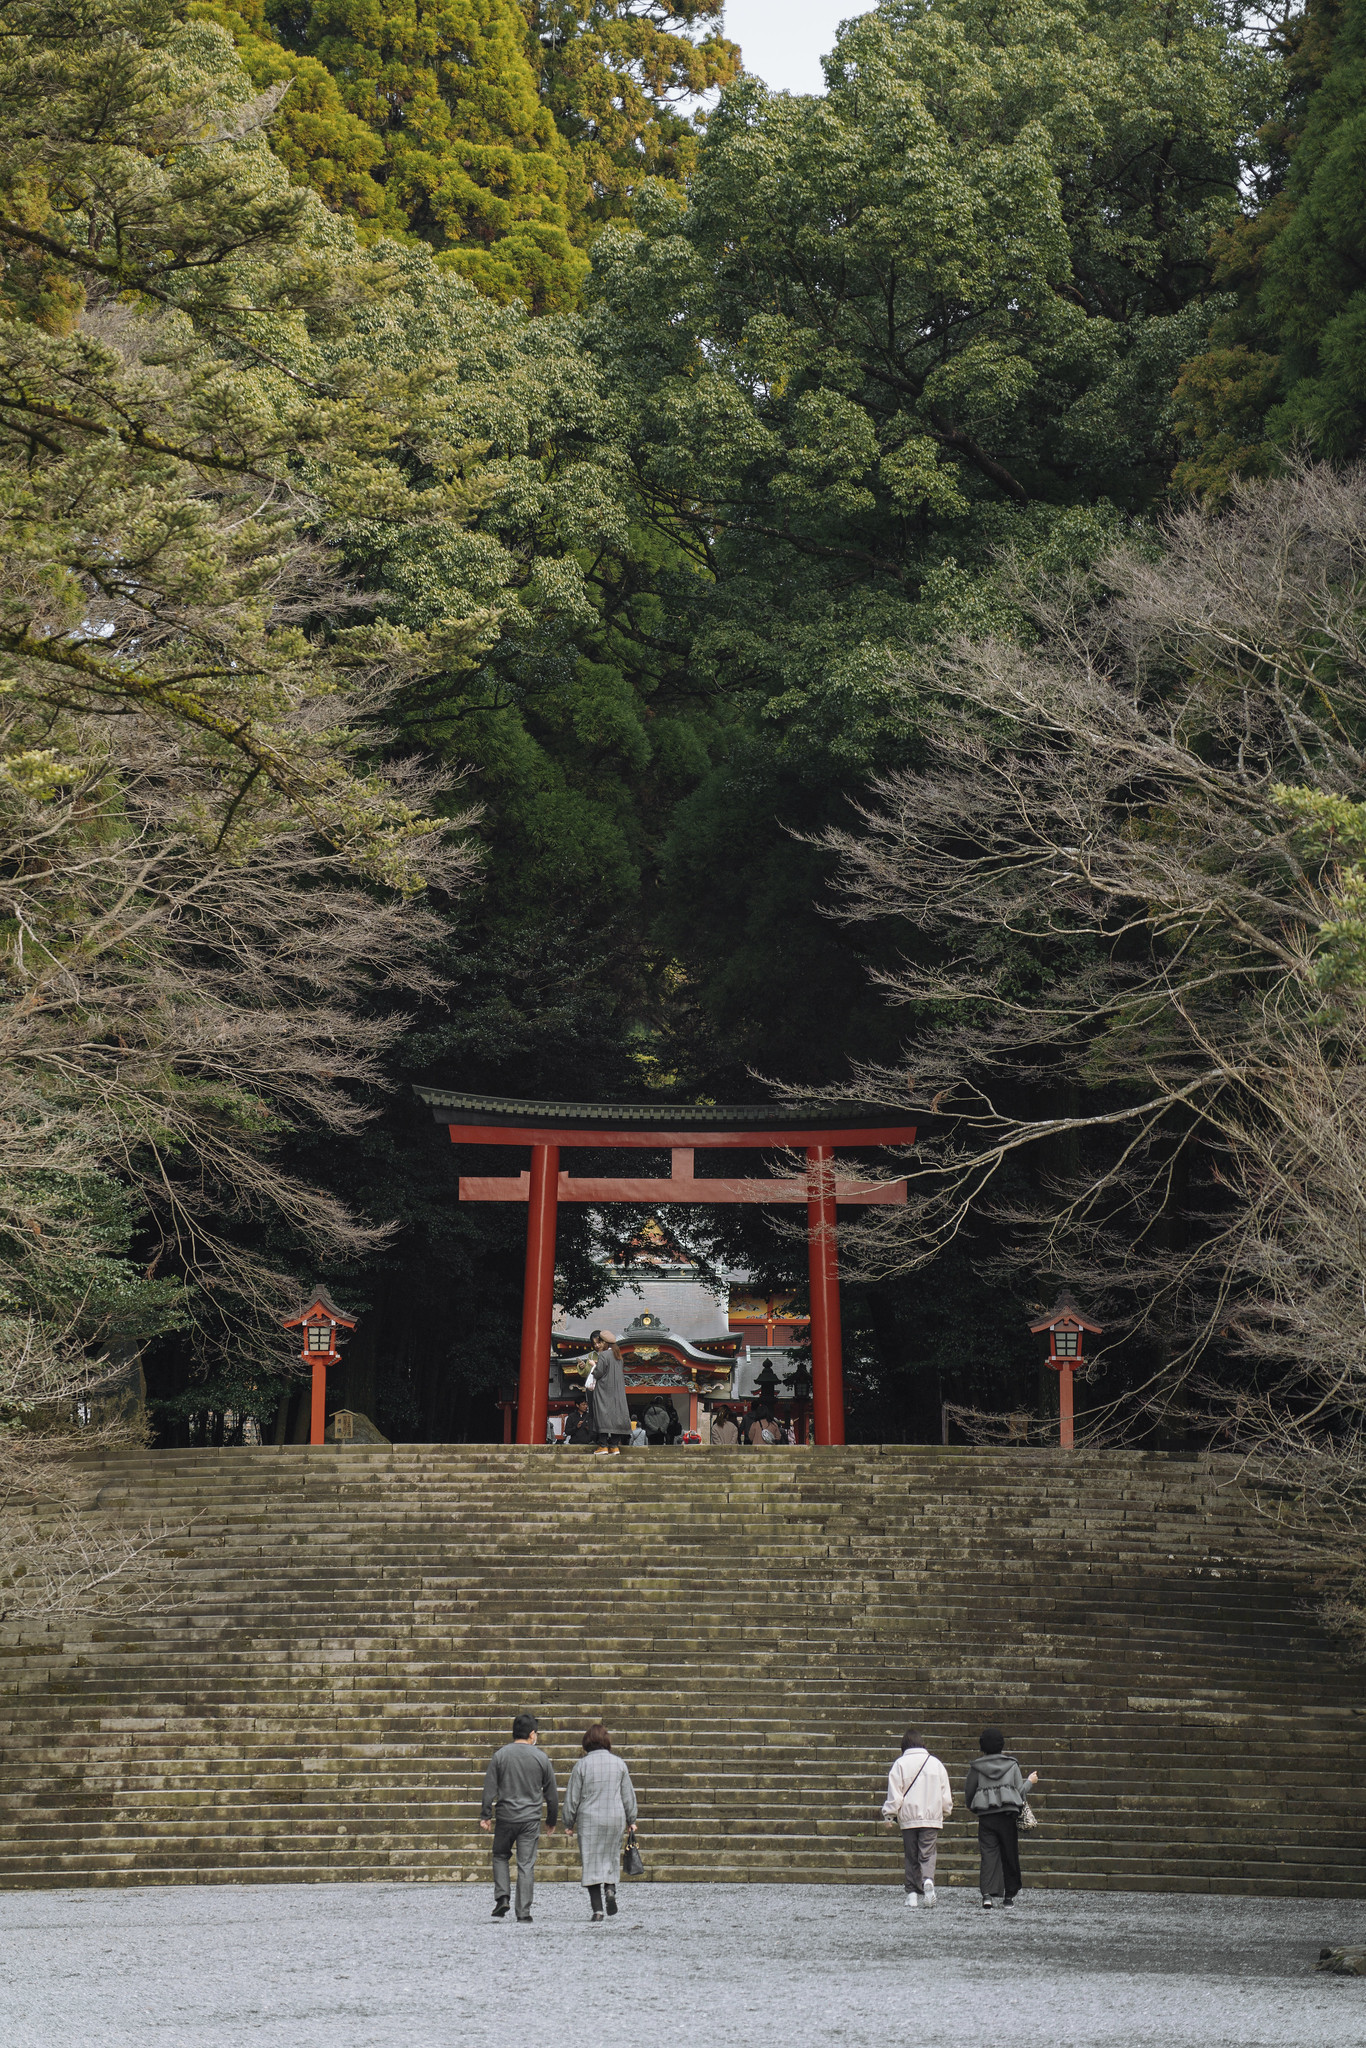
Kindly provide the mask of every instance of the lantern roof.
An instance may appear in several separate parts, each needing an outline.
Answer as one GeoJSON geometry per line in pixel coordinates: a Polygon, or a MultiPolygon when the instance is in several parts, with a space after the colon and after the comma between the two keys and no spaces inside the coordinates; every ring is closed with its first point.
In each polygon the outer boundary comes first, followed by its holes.
{"type": "Polygon", "coordinates": [[[348,1329],[355,1328],[355,1319],[344,1314],[334,1302],[325,1286],[315,1284],[305,1296],[305,1304],[294,1316],[284,1319],[283,1327],[287,1329],[309,1322],[325,1319],[348,1329]]]}
{"type": "Polygon", "coordinates": [[[1072,1326],[1098,1335],[1103,1333],[1103,1327],[1086,1316],[1076,1302],[1070,1290],[1065,1288],[1060,1293],[1056,1302],[1043,1319],[1030,1325],[1031,1334],[1040,1334],[1062,1326],[1072,1326]]]}

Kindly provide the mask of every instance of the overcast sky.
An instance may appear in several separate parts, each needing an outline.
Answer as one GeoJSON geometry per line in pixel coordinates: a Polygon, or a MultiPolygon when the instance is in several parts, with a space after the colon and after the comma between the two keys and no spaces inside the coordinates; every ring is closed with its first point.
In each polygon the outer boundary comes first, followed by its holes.
{"type": "Polygon", "coordinates": [[[805,93],[822,92],[825,86],[819,59],[833,47],[840,22],[867,10],[857,0],[725,0],[724,33],[742,47],[746,68],[774,89],[805,93]]]}

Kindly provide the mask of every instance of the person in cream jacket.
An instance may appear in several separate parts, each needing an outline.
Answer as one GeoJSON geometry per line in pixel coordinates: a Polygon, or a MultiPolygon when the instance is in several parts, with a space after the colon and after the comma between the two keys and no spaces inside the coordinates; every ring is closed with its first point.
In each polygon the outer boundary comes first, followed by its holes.
{"type": "Polygon", "coordinates": [[[928,1751],[915,1731],[907,1731],[902,1739],[901,1754],[889,1772],[887,1796],[882,1811],[887,1824],[901,1827],[905,1875],[905,1905],[933,1907],[936,1900],[934,1879],[939,1831],[954,1810],[949,1778],[943,1763],[928,1751]]]}

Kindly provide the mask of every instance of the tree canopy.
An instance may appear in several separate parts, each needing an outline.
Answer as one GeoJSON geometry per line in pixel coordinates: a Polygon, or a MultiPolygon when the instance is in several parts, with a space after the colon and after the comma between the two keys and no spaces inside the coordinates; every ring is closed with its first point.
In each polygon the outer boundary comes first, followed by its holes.
{"type": "Polygon", "coordinates": [[[713,28],[721,0],[681,0],[677,8],[631,0],[553,0],[410,0],[407,5],[377,7],[355,0],[192,0],[192,12],[227,26],[256,85],[289,84],[271,131],[273,144],[293,176],[372,232],[418,237],[491,298],[521,299],[538,312],[573,306],[588,269],[582,246],[599,221],[621,212],[642,178],[684,176],[694,161],[697,130],[679,106],[730,80],[738,53],[713,28]]]}
{"type": "MultiPolygon", "coordinates": [[[[1199,708],[1146,850],[1151,888],[1201,839],[1200,772],[1230,775],[1214,701],[1232,688],[1212,652],[1188,688],[1192,625],[1142,639],[1132,591],[1154,563],[1192,600],[1196,531],[1243,563],[1281,559],[1252,537],[1299,499],[1285,466],[1297,441],[1336,464],[1359,449],[1359,0],[1316,0],[1257,39],[1223,10],[1142,0],[889,0],[844,26],[820,97],[778,94],[741,72],[715,0],[308,0],[20,0],[0,68],[0,472],[8,545],[0,587],[6,912],[8,1158],[0,1309],[43,1338],[48,1385],[72,1385],[103,1343],[141,1347],[165,1435],[290,1426],[288,1372],[267,1309],[321,1261],[359,1316],[349,1395],[396,1435],[486,1434],[516,1340],[520,1215],[464,1211],[411,1082],[607,1097],[744,1095],[767,1083],[840,1088],[857,1066],[904,1077],[907,1026],[956,1001],[985,1059],[993,1021],[948,923],[895,892],[868,917],[839,918],[831,881],[887,837],[869,790],[915,789],[976,830],[943,737],[972,661],[1073,688],[1078,626],[1112,651],[1088,717],[1139,661],[1144,718],[1199,708]],[[1171,524],[1192,489],[1209,509],[1171,524]]],[[[872,1268],[846,1292],[854,1432],[926,1434],[943,1401],[1036,1405],[1016,1218],[1088,1154],[1066,1139],[1019,1153],[922,1276],[872,1268]]],[[[1247,682],[1289,735],[1255,803],[1334,897],[1334,959],[1355,959],[1358,706],[1339,690],[1336,783],[1289,757],[1324,748],[1319,666],[1290,672],[1277,654],[1247,682]]],[[[1111,928],[1005,935],[990,996],[1044,1002],[1063,968],[1094,976],[1111,928]]],[[[1051,1078],[1014,1071],[1008,1117],[1072,1120],[1135,1078],[1060,1059],[1051,1078]]],[[[790,1278],[793,1250],[761,1215],[694,1218],[705,1254],[790,1278]]],[[[604,1277],[589,1217],[562,1229],[561,1298],[591,1303],[604,1277]]],[[[1097,766],[1095,802],[1133,830],[1118,768],[1097,766]]],[[[1315,546],[1356,531],[1320,482],[1315,546]]],[[[958,723],[992,757],[1004,705],[958,723]]],[[[1136,1334],[1120,1377],[1136,1386],[1158,1354],[1136,1334]]],[[[1016,721],[1040,747],[1048,690],[1016,721]]],[[[1332,1101],[1332,1034],[1315,1038],[1332,1101]]]]}
{"type": "MultiPolygon", "coordinates": [[[[765,1058],[765,1009],[809,1020],[800,981],[836,969],[830,936],[810,912],[820,864],[794,851],[784,829],[828,819],[868,769],[908,742],[886,719],[890,675],[908,648],[1004,617],[994,561],[1002,548],[1079,559],[1160,495],[1176,454],[1167,415],[1172,382],[1207,325],[1208,239],[1237,213],[1238,139],[1260,87],[1261,63],[1202,13],[1165,17],[1160,41],[1144,8],[1046,6],[995,9],[887,6],[850,24],[833,55],[825,99],[774,97],[753,81],[733,88],[712,120],[686,203],[659,189],[643,195],[632,229],[607,227],[595,245],[587,337],[612,398],[641,520],[661,537],[652,582],[690,678],[740,715],[715,771],[675,814],[667,851],[661,927],[707,982],[729,1034],[765,1058]]],[[[816,1030],[812,1065],[837,1056],[816,1030]]]]}
{"type": "Polygon", "coordinates": [[[1218,497],[1236,475],[1269,475],[1296,443],[1330,459],[1353,459],[1366,447],[1366,393],[1361,385],[1366,308],[1362,276],[1362,219],[1366,209],[1361,140],[1366,132],[1366,11],[1358,0],[1315,0],[1278,30],[1280,106],[1262,130],[1245,212],[1215,243],[1216,283],[1227,290],[1225,305],[1211,332],[1212,346],[1184,366],[1177,393],[1179,423],[1189,448],[1175,475],[1179,485],[1218,497]]]}

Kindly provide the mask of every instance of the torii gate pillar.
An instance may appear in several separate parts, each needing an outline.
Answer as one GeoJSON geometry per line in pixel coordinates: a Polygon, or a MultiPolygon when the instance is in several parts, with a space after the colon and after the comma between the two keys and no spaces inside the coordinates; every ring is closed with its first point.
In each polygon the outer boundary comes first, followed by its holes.
{"type": "Polygon", "coordinates": [[[831,1148],[822,1146],[807,1148],[808,1176],[808,1251],[812,1352],[813,1417],[818,1445],[844,1445],[845,1432],[836,1222],[835,1178],[831,1148]]]}
{"type": "Polygon", "coordinates": [[[517,1443],[533,1445],[545,1442],[549,1398],[548,1361],[550,1356],[553,1319],[559,1171],[559,1146],[539,1143],[531,1148],[531,1159],[517,1417],[517,1443]]]}

